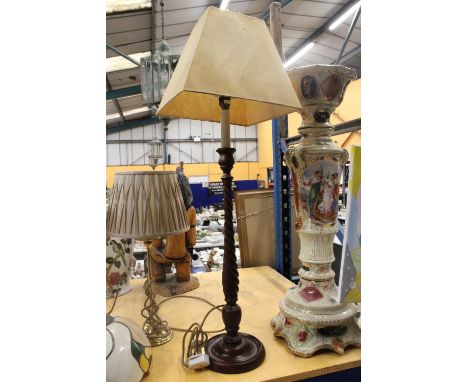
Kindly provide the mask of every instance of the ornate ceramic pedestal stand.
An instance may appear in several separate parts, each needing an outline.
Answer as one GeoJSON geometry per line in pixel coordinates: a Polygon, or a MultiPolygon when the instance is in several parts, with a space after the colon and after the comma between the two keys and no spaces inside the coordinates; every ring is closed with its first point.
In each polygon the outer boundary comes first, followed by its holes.
{"type": "Polygon", "coordinates": [[[285,338],[291,351],[295,354],[304,357],[311,357],[318,349],[331,349],[343,355],[345,347],[352,344],[360,346],[360,330],[355,320],[356,308],[351,304],[340,304],[337,300],[337,287],[334,281],[334,271],[330,268],[334,260],[333,249],[333,240],[338,229],[336,224],[341,173],[348,158],[348,152],[333,143],[331,137],[333,127],[329,122],[330,115],[341,102],[346,86],[352,79],[356,79],[356,72],[342,66],[313,65],[290,69],[289,74],[303,108],[302,113],[303,122],[298,132],[304,137],[296,146],[290,147],[285,156],[285,160],[291,172],[291,180],[293,184],[296,209],[296,222],[295,227],[300,237],[301,247],[299,257],[303,266],[299,271],[300,281],[298,285],[289,289],[280,303],[280,312],[272,321],[275,335],[285,338]]]}

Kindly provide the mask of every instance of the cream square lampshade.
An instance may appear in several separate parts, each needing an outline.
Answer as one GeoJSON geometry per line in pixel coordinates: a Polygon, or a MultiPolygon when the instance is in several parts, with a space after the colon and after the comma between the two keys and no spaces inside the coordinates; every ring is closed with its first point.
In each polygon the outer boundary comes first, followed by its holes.
{"type": "Polygon", "coordinates": [[[208,7],[194,27],[160,104],[158,115],[219,122],[221,113],[218,102],[218,96],[231,97],[230,120],[232,124],[247,126],[300,110],[300,104],[273,41],[263,20],[228,11],[224,11],[214,7],[208,7]]]}
{"type": "Polygon", "coordinates": [[[107,235],[144,241],[160,237],[173,235],[190,230],[181,192],[177,181],[176,172],[142,171],[140,172],[122,172],[116,173],[111,193],[107,215],[107,235]]]}

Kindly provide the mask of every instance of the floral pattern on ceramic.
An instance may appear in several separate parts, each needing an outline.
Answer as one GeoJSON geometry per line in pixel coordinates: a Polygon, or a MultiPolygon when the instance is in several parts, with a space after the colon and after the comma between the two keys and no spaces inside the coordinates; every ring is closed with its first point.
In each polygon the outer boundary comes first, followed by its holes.
{"type": "Polygon", "coordinates": [[[350,345],[356,345],[356,338],[360,337],[360,328],[355,320],[351,321],[347,327],[345,332],[332,333],[324,333],[327,335],[320,334],[321,329],[285,318],[280,312],[272,321],[275,331],[275,335],[285,338],[292,353],[299,356],[304,356],[304,354],[312,354],[321,349],[328,349],[336,352],[340,354],[344,354],[344,349],[350,345]]]}
{"type": "Polygon", "coordinates": [[[115,296],[115,292],[119,289],[119,295],[125,294],[131,291],[130,280],[131,268],[131,264],[133,257],[133,242],[129,239],[122,239],[111,237],[106,242],[106,297],[111,298],[115,296]]]}
{"type": "Polygon", "coordinates": [[[107,316],[106,335],[106,382],[138,382],[150,373],[152,362],[152,357],[151,346],[147,338],[142,329],[134,322],[123,317],[115,317],[107,316]]]}
{"type": "Polygon", "coordinates": [[[290,69],[289,75],[302,106],[302,124],[298,130],[303,137],[298,143],[288,148],[284,158],[290,170],[296,208],[296,229],[300,238],[301,246],[299,256],[302,266],[299,272],[299,284],[289,289],[279,304],[280,312],[272,321],[275,335],[285,338],[291,351],[298,356],[309,357],[320,349],[327,348],[342,354],[344,348],[351,344],[360,345],[360,333],[355,321],[356,309],[353,304],[338,304],[337,290],[331,265],[334,261],[333,248],[333,241],[338,229],[336,222],[338,211],[338,203],[342,171],[348,159],[346,150],[334,144],[331,137],[334,128],[329,121],[330,115],[342,100],[345,88],[350,81],[356,78],[356,72],[343,66],[323,65],[312,65],[290,69]]]}

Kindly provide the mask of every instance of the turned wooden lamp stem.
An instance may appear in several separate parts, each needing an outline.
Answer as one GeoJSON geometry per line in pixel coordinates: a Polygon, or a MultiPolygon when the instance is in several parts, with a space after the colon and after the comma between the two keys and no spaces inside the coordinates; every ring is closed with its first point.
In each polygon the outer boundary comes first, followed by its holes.
{"type": "Polygon", "coordinates": [[[242,312],[240,307],[237,303],[239,287],[239,276],[235,251],[233,216],[233,204],[232,177],[231,173],[234,163],[234,155],[235,149],[230,147],[230,118],[229,113],[231,97],[219,97],[219,102],[221,109],[221,147],[217,151],[220,157],[218,162],[223,172],[222,178],[223,186],[225,219],[224,228],[224,256],[222,276],[222,284],[226,303],[222,309],[222,316],[225,327],[226,333],[210,338],[204,348],[210,359],[210,369],[222,373],[240,373],[252,370],[260,365],[265,357],[265,350],[261,342],[253,336],[245,333],[239,333],[242,312]]]}
{"type": "Polygon", "coordinates": [[[221,148],[217,150],[220,156],[218,162],[223,172],[222,179],[223,184],[225,221],[224,228],[224,255],[222,277],[223,292],[224,292],[226,304],[223,308],[222,315],[226,328],[227,334],[224,338],[224,342],[237,342],[241,340],[238,334],[239,327],[241,319],[241,309],[237,302],[239,286],[239,276],[237,268],[237,262],[235,254],[235,246],[233,220],[233,199],[232,182],[233,178],[231,173],[234,163],[234,155],[235,149],[230,147],[230,123],[229,119],[230,97],[220,97],[219,101],[221,109],[221,148]]]}

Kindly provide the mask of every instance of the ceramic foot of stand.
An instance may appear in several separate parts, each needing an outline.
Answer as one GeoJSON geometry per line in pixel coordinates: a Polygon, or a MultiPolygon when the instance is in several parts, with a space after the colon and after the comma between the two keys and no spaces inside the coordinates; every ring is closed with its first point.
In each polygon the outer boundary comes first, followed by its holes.
{"type": "Polygon", "coordinates": [[[265,350],[263,345],[256,337],[243,333],[238,333],[240,340],[236,343],[225,343],[224,338],[225,334],[218,335],[211,338],[205,345],[205,352],[210,356],[210,369],[216,372],[227,374],[235,374],[247,372],[256,368],[264,361],[265,355],[265,350]]]}
{"type": "Polygon", "coordinates": [[[327,349],[332,350],[340,354],[344,354],[344,350],[347,346],[352,345],[360,347],[361,343],[360,333],[360,329],[354,318],[342,326],[336,327],[327,327],[318,329],[312,325],[298,322],[294,322],[286,318],[281,311],[271,322],[274,329],[274,335],[285,339],[291,352],[296,355],[303,357],[310,357],[316,352],[321,349],[327,349]]]}

